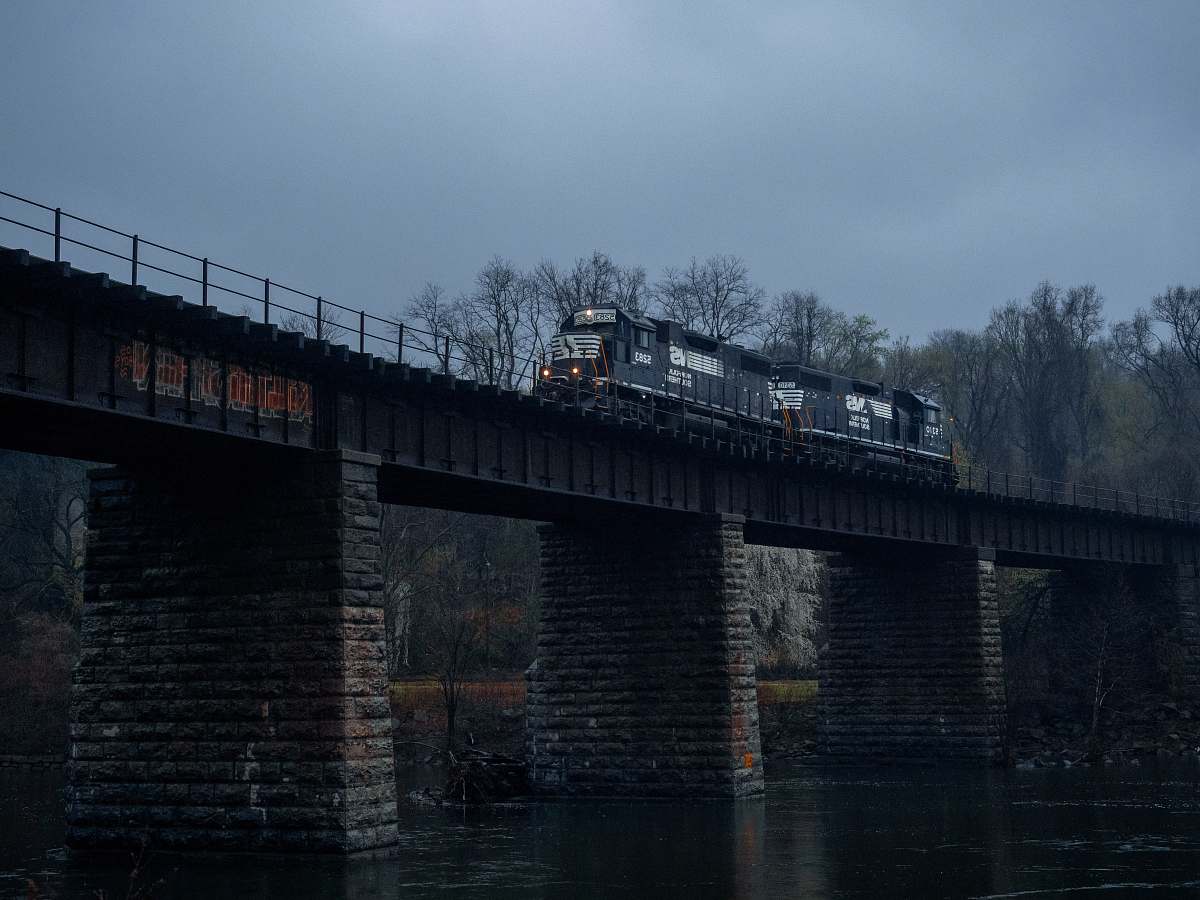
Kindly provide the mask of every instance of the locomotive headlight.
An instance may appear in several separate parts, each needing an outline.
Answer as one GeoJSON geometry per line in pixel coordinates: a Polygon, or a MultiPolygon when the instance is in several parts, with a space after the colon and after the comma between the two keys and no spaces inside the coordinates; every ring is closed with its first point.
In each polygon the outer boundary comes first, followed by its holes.
{"type": "Polygon", "coordinates": [[[540,371],[543,378],[549,378],[551,375],[551,370],[548,368],[544,368],[540,371]]]}
{"type": "Polygon", "coordinates": [[[578,366],[573,366],[571,369],[571,374],[576,375],[580,374],[580,370],[578,366]]]}
{"type": "Polygon", "coordinates": [[[588,320],[594,318],[594,314],[593,310],[589,308],[589,309],[585,310],[585,316],[588,320]]]}

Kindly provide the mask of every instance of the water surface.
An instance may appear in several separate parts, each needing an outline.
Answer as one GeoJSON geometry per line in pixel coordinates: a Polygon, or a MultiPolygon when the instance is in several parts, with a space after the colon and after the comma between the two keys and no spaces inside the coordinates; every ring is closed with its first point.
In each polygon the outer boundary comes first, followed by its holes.
{"type": "MultiPolygon", "coordinates": [[[[154,886],[148,896],[176,898],[251,897],[534,897],[877,897],[1200,896],[1200,767],[1186,764],[1144,768],[991,771],[814,768],[782,764],[768,766],[768,796],[748,801],[538,803],[477,810],[430,810],[402,803],[402,843],[395,859],[350,860],[154,854],[138,884],[154,886]]],[[[63,849],[62,773],[0,770],[0,897],[26,897],[31,880],[43,896],[127,896],[131,862],[79,859],[63,849]]],[[[430,772],[409,772],[403,790],[432,777],[430,772]]]]}

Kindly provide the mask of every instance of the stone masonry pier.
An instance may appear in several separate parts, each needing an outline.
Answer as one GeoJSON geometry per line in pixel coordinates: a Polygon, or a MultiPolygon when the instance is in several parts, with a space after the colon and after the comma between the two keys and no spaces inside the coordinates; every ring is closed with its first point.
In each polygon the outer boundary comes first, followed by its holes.
{"type": "Polygon", "coordinates": [[[1004,760],[1006,704],[994,563],[978,550],[964,550],[952,558],[916,554],[905,558],[843,554],[830,559],[830,596],[828,610],[828,646],[820,659],[819,737],[822,752],[835,760],[994,763],[1004,760]]]}
{"type": "Polygon", "coordinates": [[[196,460],[170,471],[99,469],[92,477],[81,657],[75,673],[68,780],[68,842],[82,848],[137,846],[241,850],[297,850],[342,853],[385,847],[396,843],[396,796],[383,641],[376,458],[343,450],[227,462],[196,460]]]}
{"type": "Polygon", "coordinates": [[[763,786],[751,628],[745,594],[745,554],[740,516],[713,516],[684,525],[644,516],[619,524],[609,521],[590,527],[545,526],[542,531],[542,614],[536,662],[530,674],[527,707],[529,752],[535,789],[548,795],[736,797],[762,792],[763,786]]]}

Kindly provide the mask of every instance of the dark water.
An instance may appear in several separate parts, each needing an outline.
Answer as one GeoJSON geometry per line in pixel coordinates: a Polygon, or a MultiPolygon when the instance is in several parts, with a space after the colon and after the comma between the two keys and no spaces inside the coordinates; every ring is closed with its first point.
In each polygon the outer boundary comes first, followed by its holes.
{"type": "MultiPolygon", "coordinates": [[[[531,805],[463,812],[402,807],[402,845],[395,859],[346,861],[273,857],[156,856],[136,888],[154,883],[147,896],[183,898],[416,897],[848,897],[1200,896],[1200,767],[999,771],[819,769],[781,765],[768,768],[768,797],[756,801],[667,803],[583,802],[531,805]]],[[[26,897],[31,879],[43,896],[128,896],[130,863],[79,860],[62,849],[61,774],[0,770],[0,897],[26,897]]]]}

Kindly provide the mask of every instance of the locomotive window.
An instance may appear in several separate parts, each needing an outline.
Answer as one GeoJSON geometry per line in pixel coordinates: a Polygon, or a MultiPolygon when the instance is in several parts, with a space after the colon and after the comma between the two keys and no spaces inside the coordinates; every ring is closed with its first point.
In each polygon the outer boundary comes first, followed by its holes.
{"type": "Polygon", "coordinates": [[[801,371],[798,379],[801,386],[827,393],[832,393],[832,386],[831,379],[827,376],[821,376],[801,371]]]}
{"type": "Polygon", "coordinates": [[[651,332],[641,328],[635,327],[634,331],[636,346],[647,349],[651,347],[651,332]]]}
{"type": "Polygon", "coordinates": [[[626,341],[618,341],[619,355],[619,361],[627,363],[630,362],[630,344],[626,341]]]}
{"type": "Polygon", "coordinates": [[[938,424],[940,421],[940,410],[929,408],[925,408],[925,421],[929,424],[938,424]]]}

